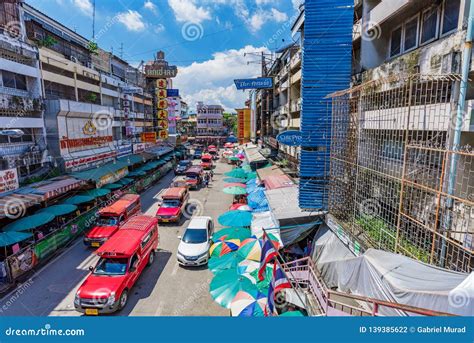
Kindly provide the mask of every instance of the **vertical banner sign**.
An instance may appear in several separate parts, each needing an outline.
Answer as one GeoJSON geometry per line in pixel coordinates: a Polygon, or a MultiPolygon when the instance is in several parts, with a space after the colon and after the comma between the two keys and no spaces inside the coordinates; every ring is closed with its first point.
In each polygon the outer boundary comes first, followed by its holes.
{"type": "Polygon", "coordinates": [[[166,88],[162,88],[167,86],[167,79],[156,79],[156,86],[157,90],[156,92],[157,102],[158,130],[159,128],[158,135],[159,139],[167,139],[168,137],[169,118],[168,117],[168,102],[167,98],[168,96],[166,88]]]}

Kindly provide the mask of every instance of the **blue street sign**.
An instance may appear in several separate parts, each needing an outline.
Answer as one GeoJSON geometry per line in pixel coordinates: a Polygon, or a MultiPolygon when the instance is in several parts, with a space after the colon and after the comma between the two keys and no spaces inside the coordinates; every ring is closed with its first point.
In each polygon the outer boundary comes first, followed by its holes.
{"type": "Polygon", "coordinates": [[[289,146],[301,146],[302,142],[302,135],[300,131],[293,130],[289,130],[279,134],[277,137],[277,141],[282,144],[289,146]]]}
{"type": "Polygon", "coordinates": [[[264,78],[262,77],[263,78],[247,79],[235,79],[234,82],[237,88],[237,89],[241,90],[248,89],[255,89],[272,88],[273,86],[273,79],[269,77],[264,78]]]}
{"type": "Polygon", "coordinates": [[[167,96],[170,97],[178,97],[179,95],[179,89],[167,89],[167,96]]]}

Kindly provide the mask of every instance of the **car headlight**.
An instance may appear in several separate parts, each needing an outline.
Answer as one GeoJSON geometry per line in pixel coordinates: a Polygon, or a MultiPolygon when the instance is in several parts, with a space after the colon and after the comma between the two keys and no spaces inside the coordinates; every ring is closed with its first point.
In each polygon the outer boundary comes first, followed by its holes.
{"type": "Polygon", "coordinates": [[[80,304],[80,297],[79,293],[80,292],[76,293],[74,301],[74,304],[79,306],[80,304]]]}
{"type": "Polygon", "coordinates": [[[106,305],[111,306],[115,303],[115,292],[111,292],[110,296],[108,298],[106,305]]]}

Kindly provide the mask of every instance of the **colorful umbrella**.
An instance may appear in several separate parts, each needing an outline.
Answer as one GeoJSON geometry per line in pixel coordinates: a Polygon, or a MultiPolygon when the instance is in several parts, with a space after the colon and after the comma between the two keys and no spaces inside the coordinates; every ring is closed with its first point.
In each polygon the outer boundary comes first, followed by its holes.
{"type": "Polygon", "coordinates": [[[224,188],[225,187],[238,187],[245,188],[248,186],[244,183],[241,183],[236,182],[232,183],[229,183],[225,184],[224,188]]]}
{"type": "Polygon", "coordinates": [[[247,165],[243,165],[241,166],[242,170],[243,170],[248,173],[249,172],[253,171],[252,170],[250,166],[251,165],[245,164],[247,165]]]}
{"type": "Polygon", "coordinates": [[[264,312],[267,301],[267,295],[255,290],[249,292],[239,291],[234,298],[231,303],[230,307],[232,316],[258,317],[264,316],[264,312]]]}
{"type": "Polygon", "coordinates": [[[231,239],[229,240],[222,240],[215,243],[211,246],[210,251],[210,256],[213,257],[220,257],[233,251],[237,250],[240,244],[240,240],[236,239],[231,239]]]}
{"type": "Polygon", "coordinates": [[[243,259],[251,260],[259,262],[261,258],[261,255],[262,241],[258,239],[254,238],[249,238],[243,241],[242,241],[237,253],[243,259]]]}
{"type": "Polygon", "coordinates": [[[239,157],[233,156],[228,159],[231,161],[238,161],[241,159],[237,158],[239,157]]]}
{"type": "Polygon", "coordinates": [[[256,179],[257,177],[257,173],[255,172],[250,172],[246,174],[246,178],[247,180],[256,179]]]}
{"type": "Polygon", "coordinates": [[[279,316],[290,317],[303,317],[305,316],[301,311],[295,310],[297,311],[287,311],[279,315],[279,316]]]}
{"type": "Polygon", "coordinates": [[[245,155],[241,153],[239,153],[234,156],[237,157],[239,159],[244,159],[245,157],[245,155]]]}
{"type": "Polygon", "coordinates": [[[220,305],[225,308],[229,309],[232,301],[235,297],[239,291],[251,292],[256,290],[255,285],[247,278],[243,276],[238,274],[235,269],[229,269],[215,275],[213,279],[210,284],[210,294],[213,299],[220,305]]]}
{"type": "Polygon", "coordinates": [[[246,181],[246,179],[242,178],[228,177],[230,178],[224,178],[223,181],[229,183],[237,182],[238,183],[242,183],[246,181]]]}
{"type": "Polygon", "coordinates": [[[250,213],[251,212],[234,210],[235,211],[229,211],[223,214],[218,217],[218,222],[223,226],[245,227],[249,227],[251,224],[252,218],[252,214],[250,213]]]}
{"type": "Polygon", "coordinates": [[[251,233],[249,229],[245,228],[224,228],[214,233],[213,238],[214,242],[217,242],[219,240],[231,240],[236,239],[242,241],[246,239],[251,237],[251,233]]]}
{"type": "Polygon", "coordinates": [[[231,252],[221,257],[212,257],[209,261],[208,265],[208,269],[214,274],[218,274],[219,273],[230,269],[235,270],[242,261],[242,257],[235,252],[231,252]]]}
{"type": "Polygon", "coordinates": [[[243,195],[247,194],[247,192],[244,188],[240,187],[236,187],[232,186],[233,187],[227,187],[223,189],[223,192],[227,194],[236,195],[243,195]]]}
{"type": "Polygon", "coordinates": [[[236,168],[229,172],[224,173],[224,175],[231,177],[238,178],[245,178],[247,177],[247,173],[242,169],[240,168],[236,168]]]}

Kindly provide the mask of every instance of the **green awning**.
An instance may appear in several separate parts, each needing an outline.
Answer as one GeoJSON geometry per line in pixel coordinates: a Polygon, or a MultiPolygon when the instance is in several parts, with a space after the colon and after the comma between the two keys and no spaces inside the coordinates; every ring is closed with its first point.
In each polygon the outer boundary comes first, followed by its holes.
{"type": "Polygon", "coordinates": [[[133,182],[134,180],[130,178],[124,178],[115,183],[123,185],[127,185],[133,182]]]}
{"type": "Polygon", "coordinates": [[[153,162],[148,162],[146,165],[141,168],[141,170],[145,171],[149,171],[156,168],[160,165],[160,162],[158,161],[151,161],[153,162]]]}
{"type": "Polygon", "coordinates": [[[58,204],[60,205],[55,205],[42,209],[36,213],[49,213],[54,215],[55,216],[60,216],[68,214],[73,212],[77,210],[77,206],[69,204],[58,204]]]}
{"type": "Polygon", "coordinates": [[[3,231],[7,232],[16,231],[27,231],[33,229],[50,222],[55,218],[55,215],[48,213],[40,213],[29,216],[21,218],[3,228],[3,231]]]}
{"type": "Polygon", "coordinates": [[[122,184],[114,183],[110,183],[112,184],[107,184],[103,186],[103,188],[113,190],[122,188],[123,186],[122,184]]]}
{"type": "Polygon", "coordinates": [[[144,156],[143,156],[139,154],[132,154],[118,159],[119,162],[123,162],[130,166],[135,164],[144,163],[144,156]]]}
{"type": "Polygon", "coordinates": [[[12,245],[25,240],[32,237],[33,235],[32,233],[22,232],[13,231],[11,232],[4,232],[0,233],[0,247],[4,247],[12,245]]]}
{"type": "Polygon", "coordinates": [[[78,179],[87,181],[90,180],[97,182],[104,176],[115,173],[121,169],[128,167],[129,165],[128,161],[124,161],[123,159],[108,163],[100,167],[80,172],[72,173],[72,176],[78,179]]]}
{"type": "Polygon", "coordinates": [[[87,195],[77,195],[67,199],[62,203],[67,204],[78,205],[89,202],[94,201],[95,198],[91,196],[87,195]]]}
{"type": "Polygon", "coordinates": [[[97,189],[93,189],[85,192],[80,195],[82,195],[89,196],[95,198],[101,197],[109,194],[110,192],[110,190],[105,188],[101,188],[97,189]]]}
{"type": "Polygon", "coordinates": [[[126,176],[133,177],[137,177],[146,176],[146,172],[145,171],[141,171],[137,170],[132,172],[131,172],[126,176]]]}

